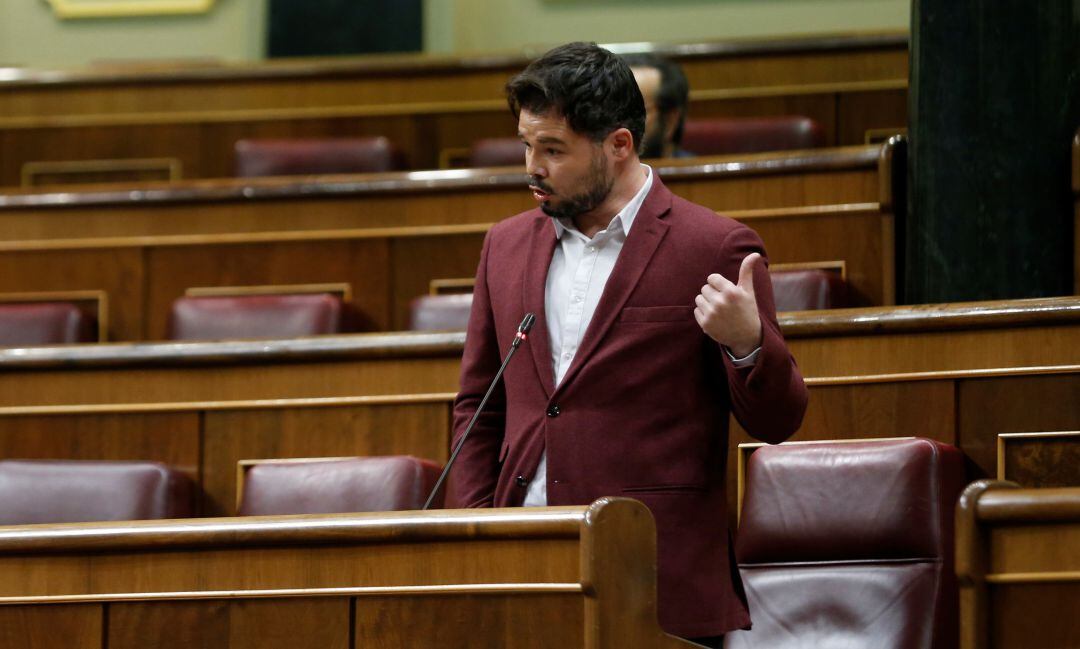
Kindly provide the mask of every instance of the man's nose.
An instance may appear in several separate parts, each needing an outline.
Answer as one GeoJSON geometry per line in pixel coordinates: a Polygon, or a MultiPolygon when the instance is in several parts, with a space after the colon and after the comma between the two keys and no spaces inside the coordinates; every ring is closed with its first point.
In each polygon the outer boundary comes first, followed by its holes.
{"type": "Polygon", "coordinates": [[[529,175],[533,177],[542,179],[547,177],[547,173],[546,168],[531,154],[533,153],[527,151],[525,156],[526,170],[529,175]]]}

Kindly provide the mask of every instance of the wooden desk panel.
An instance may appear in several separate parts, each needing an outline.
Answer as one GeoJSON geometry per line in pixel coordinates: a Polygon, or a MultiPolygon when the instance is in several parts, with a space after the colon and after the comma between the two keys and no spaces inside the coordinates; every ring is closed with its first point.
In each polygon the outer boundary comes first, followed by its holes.
{"type": "MultiPolygon", "coordinates": [[[[418,54],[279,60],[251,63],[204,63],[197,66],[142,63],[61,70],[12,70],[0,83],[0,114],[14,117],[62,115],[317,107],[347,105],[372,105],[502,99],[504,83],[540,52],[493,52],[460,56],[418,54]]],[[[908,36],[906,31],[869,34],[843,34],[687,43],[619,44],[619,51],[652,51],[680,62],[694,91],[760,86],[778,86],[906,79],[908,75],[908,36]]]]}
{"type": "Polygon", "coordinates": [[[690,647],[689,643],[664,635],[655,622],[655,529],[649,511],[638,502],[607,498],[587,507],[540,508],[532,510],[447,511],[27,526],[0,527],[0,618],[16,618],[21,624],[2,632],[24,647],[30,638],[48,637],[48,626],[98,632],[85,646],[107,649],[138,646],[189,647],[209,639],[220,646],[299,647],[422,646],[438,635],[441,646],[465,648],[475,646],[589,646],[597,649],[690,647]]]}
{"type": "MultiPolygon", "coordinates": [[[[409,169],[437,169],[442,151],[467,147],[480,138],[514,137],[517,124],[502,99],[477,102],[447,102],[416,106],[403,105],[381,107],[345,106],[317,109],[218,111],[53,117],[0,118],[0,186],[19,187],[26,166],[44,162],[103,161],[154,159],[169,160],[185,179],[227,178],[234,175],[234,145],[238,140],[257,138],[308,138],[386,136],[402,151],[409,169]]],[[[863,145],[868,129],[903,128],[906,124],[906,83],[902,80],[869,87],[863,84],[721,91],[692,98],[688,112],[693,118],[802,115],[820,123],[826,147],[863,145]]]]}
{"type": "MultiPolygon", "coordinates": [[[[536,206],[526,187],[528,179],[521,168],[486,169],[291,178],[237,179],[80,188],[76,191],[21,191],[0,195],[0,237],[5,251],[19,248],[14,243],[132,237],[255,233],[318,232],[359,229],[489,224],[536,206]]],[[[658,161],[656,171],[673,192],[718,211],[878,203],[891,210],[893,203],[883,196],[882,180],[904,172],[891,163],[891,151],[902,143],[888,145],[658,161]]]]}
{"type": "MultiPolygon", "coordinates": [[[[162,340],[166,335],[170,303],[191,286],[282,285],[345,281],[353,286],[364,330],[399,330],[408,327],[408,304],[435,279],[473,276],[484,234],[492,223],[533,205],[519,170],[505,170],[368,175],[296,181],[221,181],[123,191],[90,190],[70,193],[24,193],[0,198],[0,291],[99,289],[109,295],[113,313],[109,340],[162,340]]],[[[891,179],[904,170],[893,165],[891,152],[904,144],[895,142],[887,145],[790,154],[723,157],[657,169],[674,192],[748,223],[760,233],[774,263],[844,261],[856,305],[891,304],[895,298],[895,239],[891,179]]]]}
{"type": "MultiPolygon", "coordinates": [[[[429,333],[363,334],[249,342],[92,345],[0,351],[0,406],[279,399],[337,396],[411,394],[456,391],[464,333],[429,333]]],[[[978,370],[1041,368],[1080,365],[1080,297],[905,307],[887,307],[780,314],[781,326],[805,377],[834,377],[978,370]],[[920,336],[925,337],[931,353],[913,353],[920,336]],[[1013,345],[1013,339],[1033,343],[1013,345]]]]}
{"type": "Polygon", "coordinates": [[[1013,483],[987,480],[971,484],[965,491],[957,508],[956,565],[960,588],[960,649],[1054,647],[1074,647],[1080,636],[1080,619],[1076,615],[1076,603],[1080,597],[1080,488],[1038,489],[1020,489],[1013,483]]]}

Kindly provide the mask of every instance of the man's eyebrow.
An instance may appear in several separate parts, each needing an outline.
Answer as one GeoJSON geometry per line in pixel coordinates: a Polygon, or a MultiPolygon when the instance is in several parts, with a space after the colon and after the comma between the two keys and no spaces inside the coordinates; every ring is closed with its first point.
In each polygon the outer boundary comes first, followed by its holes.
{"type": "MultiPolygon", "coordinates": [[[[566,145],[565,141],[559,138],[552,136],[541,136],[536,139],[537,143],[546,144],[553,144],[566,145]]],[[[526,134],[519,132],[518,135],[519,139],[524,142],[526,139],[526,134]]]]}

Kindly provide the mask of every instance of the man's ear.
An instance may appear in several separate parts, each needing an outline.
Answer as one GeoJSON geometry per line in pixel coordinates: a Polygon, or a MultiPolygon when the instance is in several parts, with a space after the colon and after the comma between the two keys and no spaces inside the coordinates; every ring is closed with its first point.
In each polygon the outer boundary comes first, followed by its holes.
{"type": "Polygon", "coordinates": [[[625,128],[619,128],[614,131],[607,137],[614,156],[618,160],[622,160],[630,157],[636,150],[636,144],[630,131],[625,128]]]}

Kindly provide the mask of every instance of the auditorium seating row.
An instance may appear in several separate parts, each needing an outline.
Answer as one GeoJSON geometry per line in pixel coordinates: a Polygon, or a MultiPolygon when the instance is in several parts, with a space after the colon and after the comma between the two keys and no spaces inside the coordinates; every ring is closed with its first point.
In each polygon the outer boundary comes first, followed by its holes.
{"type": "MultiPolygon", "coordinates": [[[[478,61],[437,61],[428,69],[422,61],[400,65],[388,61],[277,65],[264,69],[223,68],[140,74],[131,72],[35,73],[31,70],[0,82],[0,185],[65,183],[82,178],[90,181],[228,177],[232,172],[232,147],[237,140],[259,138],[365,137],[383,135],[397,143],[411,169],[433,169],[480,138],[513,136],[515,127],[501,94],[506,79],[526,64],[527,58],[484,57],[478,61]]],[[[830,146],[860,144],[906,124],[907,35],[858,36],[769,43],[724,43],[658,49],[682,58],[692,87],[690,116],[696,119],[805,115],[820,124],[824,142],[830,146]]]]}
{"type": "MultiPolygon", "coordinates": [[[[195,516],[200,501],[190,476],[177,468],[157,462],[138,461],[64,460],[30,460],[0,459],[0,525],[12,525],[189,518],[195,516]]],[[[249,460],[240,462],[236,514],[246,516],[410,510],[422,509],[443,467],[432,462],[408,456],[274,460],[249,460]]],[[[445,493],[440,489],[432,506],[441,508],[445,493]]]]}
{"type": "MultiPolygon", "coordinates": [[[[804,647],[807,641],[827,647],[840,638],[867,646],[938,648],[984,646],[988,634],[1011,636],[1014,643],[994,646],[1037,646],[1016,641],[1047,637],[1068,638],[1076,623],[1044,617],[1048,626],[1023,637],[1014,626],[1023,622],[1009,606],[993,604],[1010,623],[990,625],[977,617],[989,607],[988,588],[1023,598],[1037,594],[1043,606],[1054,606],[1054,586],[1046,587],[1047,567],[1067,567],[1073,555],[1052,551],[1050,560],[983,536],[979,527],[1020,522],[1034,550],[1033,522],[1049,544],[1064,539],[1061,521],[1076,524],[1080,490],[999,491],[1010,483],[975,482],[960,496],[967,479],[964,459],[958,448],[928,439],[911,438],[855,442],[786,444],[755,449],[746,465],[736,552],[754,622],[753,630],[732,632],[726,647],[804,647]],[[1002,582],[997,553],[1010,555],[1009,569],[1018,579],[1002,582]],[[1041,569],[1021,574],[1021,561],[1041,569]]],[[[240,515],[412,509],[426,494],[439,467],[410,458],[336,458],[318,461],[255,463],[246,467],[240,515]]],[[[176,514],[183,505],[182,476],[155,464],[7,462],[0,462],[0,490],[16,496],[33,520],[82,520],[95,513],[105,520],[176,514]],[[139,501],[140,490],[159,510],[133,508],[121,500],[139,501]],[[65,493],[77,477],[84,493],[65,493]],[[64,510],[47,498],[61,494],[64,510]]],[[[404,519],[396,515],[393,536],[422,542],[420,535],[403,533],[404,519]]],[[[170,544],[169,521],[155,526],[158,546],[170,544]]],[[[620,543],[636,552],[655,552],[651,543],[639,548],[624,531],[620,543]]],[[[5,496],[0,522],[12,525],[11,498],[5,496]]],[[[258,536],[229,528],[233,536],[257,547],[258,536]]],[[[6,527],[4,538],[19,539],[19,527],[6,527]]],[[[318,527],[321,519],[303,518],[305,527],[318,527]]],[[[0,541],[0,567],[10,550],[0,541]]],[[[79,536],[93,537],[96,527],[86,526],[79,536]]],[[[35,538],[40,548],[55,547],[55,543],[35,538]]],[[[346,518],[331,519],[340,534],[346,518]]],[[[140,552],[141,561],[155,561],[151,553],[140,552]]],[[[286,519],[260,519],[280,527],[286,519]]],[[[57,581],[48,594],[54,596],[63,582],[57,581]]],[[[190,530],[195,521],[176,521],[190,530]]]]}
{"type": "MultiPolygon", "coordinates": [[[[487,172],[463,171],[290,179],[255,179],[134,186],[120,190],[83,189],[79,191],[0,194],[0,293],[93,290],[107,293],[111,312],[106,338],[125,341],[166,339],[170,304],[190,287],[219,287],[348,283],[364,330],[393,331],[409,328],[411,300],[429,292],[432,282],[474,276],[484,234],[493,223],[532,206],[524,174],[511,168],[487,172]]],[[[690,166],[667,160],[654,167],[672,191],[752,225],[762,235],[773,266],[817,264],[836,269],[847,279],[849,305],[889,305],[895,300],[896,197],[903,201],[903,141],[883,145],[786,154],[758,154],[700,159],[690,166]]]]}
{"type": "MultiPolygon", "coordinates": [[[[352,312],[346,284],[340,293],[323,292],[326,286],[290,287],[246,287],[193,291],[173,302],[170,315],[169,340],[215,340],[300,337],[357,331],[356,314],[352,312]]],[[[72,302],[45,301],[52,296],[39,294],[34,301],[24,301],[18,296],[0,296],[0,347],[28,346],[95,342],[101,340],[98,324],[108,318],[99,303],[97,319],[72,302]]],[[[778,311],[798,311],[845,307],[846,286],[840,269],[809,268],[797,270],[773,270],[772,276],[778,311]]],[[[411,306],[410,330],[465,330],[471,307],[471,293],[427,295],[414,299],[411,306]]],[[[471,280],[461,280],[458,285],[471,286],[471,280]]]]}
{"type": "MultiPolygon", "coordinates": [[[[401,150],[388,138],[380,136],[359,138],[307,138],[260,140],[240,140],[234,145],[235,175],[239,177],[372,173],[403,170],[407,166],[401,150]]],[[[825,145],[823,129],[815,120],[801,116],[779,116],[760,118],[734,118],[690,119],[685,124],[681,147],[699,156],[708,156],[819,148],[825,145]]],[[[499,138],[484,138],[471,143],[464,160],[459,161],[450,154],[440,161],[440,167],[463,167],[474,168],[524,165],[524,147],[516,136],[499,138]]],[[[39,175],[24,176],[23,185],[41,185],[39,175]]],[[[98,170],[87,182],[100,182],[102,170],[98,170]]],[[[68,181],[79,181],[78,175],[73,174],[68,181]]]]}

